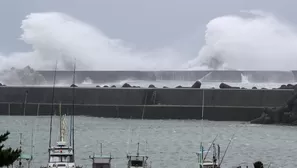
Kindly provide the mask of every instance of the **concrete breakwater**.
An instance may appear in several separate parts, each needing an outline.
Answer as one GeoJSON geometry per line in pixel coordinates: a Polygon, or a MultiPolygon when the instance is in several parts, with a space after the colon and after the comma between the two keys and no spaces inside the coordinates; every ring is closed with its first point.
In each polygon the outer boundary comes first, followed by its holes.
{"type": "MultiPolygon", "coordinates": [[[[225,70],[206,70],[204,71],[200,70],[198,71],[76,71],[76,83],[81,83],[88,79],[89,79],[94,83],[99,83],[119,81],[128,79],[139,80],[153,81],[160,80],[169,80],[194,81],[199,80],[203,82],[234,82],[238,83],[246,81],[253,83],[265,83],[269,82],[276,83],[292,83],[297,81],[297,71],[247,71],[225,70]]],[[[73,71],[57,71],[56,77],[57,81],[72,81],[73,71]]],[[[49,82],[53,81],[54,71],[36,71],[39,73],[49,82]]]]}
{"type": "MultiPolygon", "coordinates": [[[[75,115],[82,115],[100,117],[136,118],[153,119],[201,119],[203,93],[204,91],[204,118],[209,120],[226,121],[249,121],[258,117],[262,114],[263,108],[279,106],[283,105],[293,94],[293,90],[289,89],[281,90],[276,89],[272,90],[262,89],[264,90],[238,89],[207,89],[185,88],[167,88],[163,89],[159,88],[78,88],[75,88],[75,115]]],[[[0,115],[49,115],[51,112],[52,93],[52,87],[0,87],[0,115]]],[[[72,112],[72,101],[73,89],[69,87],[57,87],[55,90],[55,111],[58,112],[58,106],[61,102],[63,114],[72,112]]]]}

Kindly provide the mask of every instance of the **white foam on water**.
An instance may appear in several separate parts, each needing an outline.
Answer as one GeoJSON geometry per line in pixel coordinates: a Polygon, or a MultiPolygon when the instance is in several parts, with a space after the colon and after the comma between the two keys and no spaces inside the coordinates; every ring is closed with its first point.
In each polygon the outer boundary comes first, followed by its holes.
{"type": "MultiPolygon", "coordinates": [[[[82,84],[78,84],[78,86],[89,87],[94,87],[98,85],[102,87],[105,85],[110,86],[114,85],[117,87],[121,87],[123,84],[127,83],[133,86],[147,87],[151,84],[158,88],[161,88],[165,86],[171,88],[178,87],[176,86],[191,87],[194,83],[196,81],[178,81],[160,80],[154,81],[134,80],[122,80],[124,81],[112,82],[102,83],[94,84],[96,83],[82,84]]],[[[253,87],[257,87],[258,89],[263,88],[271,89],[274,88],[279,88],[281,84],[279,83],[237,83],[227,82],[230,86],[239,87],[243,87],[248,89],[252,89],[253,87]]],[[[219,88],[220,83],[222,82],[202,82],[201,88],[219,88]]],[[[297,83],[291,83],[293,84],[297,84],[297,83]]]]}
{"type": "Polygon", "coordinates": [[[247,84],[250,83],[248,79],[248,76],[246,76],[242,74],[241,75],[241,80],[243,84],[247,84]]]}

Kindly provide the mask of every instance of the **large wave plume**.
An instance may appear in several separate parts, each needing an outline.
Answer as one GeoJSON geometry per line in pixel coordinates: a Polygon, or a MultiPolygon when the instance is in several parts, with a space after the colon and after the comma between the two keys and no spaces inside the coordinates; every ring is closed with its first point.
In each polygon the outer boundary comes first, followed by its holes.
{"type": "Polygon", "coordinates": [[[25,20],[22,21],[21,27],[23,31],[21,38],[24,42],[32,46],[33,51],[26,53],[13,53],[8,56],[0,56],[0,65],[1,69],[14,67],[18,68],[22,68],[29,65],[35,69],[48,69],[52,70],[55,66],[56,60],[58,60],[58,69],[73,69],[74,60],[75,58],[78,69],[83,70],[143,70],[164,69],[176,67],[180,64],[180,57],[175,51],[170,48],[164,48],[149,52],[142,52],[136,51],[129,47],[125,46],[124,42],[118,39],[112,39],[103,34],[101,31],[91,26],[65,14],[53,12],[49,13],[33,13],[27,16],[25,20]]]}
{"type": "Polygon", "coordinates": [[[138,51],[126,45],[125,42],[119,39],[111,39],[98,29],[91,26],[63,13],[49,12],[51,13],[33,13],[27,16],[22,22],[21,28],[23,32],[20,39],[32,46],[32,52],[17,52],[4,56],[0,54],[0,69],[10,69],[11,67],[22,68],[28,65],[35,69],[52,70],[55,66],[56,59],[58,62],[58,69],[72,69],[75,57],[78,69],[83,70],[145,70],[188,69],[226,69],[249,70],[287,70],[296,69],[297,55],[297,36],[294,28],[290,25],[281,21],[271,14],[260,12],[248,12],[249,16],[237,15],[230,15],[218,17],[210,21],[206,27],[205,40],[205,44],[194,58],[190,59],[182,53],[171,47],[165,47],[148,52],[138,51]]]}
{"type": "Polygon", "coordinates": [[[191,61],[185,66],[191,69],[225,69],[248,70],[292,70],[297,68],[296,64],[297,60],[297,35],[295,30],[292,26],[277,19],[274,15],[258,11],[252,11],[246,12],[245,10],[244,14],[248,14],[248,16],[229,15],[216,18],[210,21],[207,25],[205,36],[205,44],[201,49],[198,55],[198,57],[191,61]]]}

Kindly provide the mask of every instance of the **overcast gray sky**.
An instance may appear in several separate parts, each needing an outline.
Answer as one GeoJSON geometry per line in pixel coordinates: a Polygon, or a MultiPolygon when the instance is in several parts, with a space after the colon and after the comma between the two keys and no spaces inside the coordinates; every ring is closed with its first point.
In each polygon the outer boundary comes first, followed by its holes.
{"type": "Polygon", "coordinates": [[[27,15],[33,12],[49,12],[53,11],[65,13],[90,24],[96,27],[112,38],[118,38],[132,44],[136,47],[143,50],[148,49],[157,48],[169,45],[174,45],[178,46],[183,44],[183,40],[192,41],[192,44],[197,46],[197,51],[204,40],[205,25],[213,18],[227,14],[237,14],[241,10],[258,9],[273,13],[287,20],[295,23],[297,22],[296,13],[297,0],[201,0],[0,0],[0,19],[1,23],[0,40],[0,52],[4,53],[31,50],[30,46],[26,46],[23,42],[18,39],[22,32],[20,28],[21,22],[27,15]]]}

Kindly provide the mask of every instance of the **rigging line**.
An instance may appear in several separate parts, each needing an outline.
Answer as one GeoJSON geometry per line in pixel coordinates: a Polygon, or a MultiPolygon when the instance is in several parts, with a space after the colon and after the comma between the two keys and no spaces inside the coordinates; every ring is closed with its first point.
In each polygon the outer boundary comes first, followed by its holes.
{"type": "Polygon", "coordinates": [[[74,60],[73,78],[73,82],[72,93],[73,98],[72,101],[72,124],[71,123],[72,127],[72,139],[73,155],[73,159],[74,157],[74,152],[75,154],[74,149],[75,151],[74,147],[75,149],[74,142],[74,121],[75,105],[75,86],[76,88],[75,84],[76,78],[75,79],[76,75],[76,57],[74,60]]]}
{"type": "MultiPolygon", "coordinates": [[[[53,83],[52,96],[52,106],[50,118],[50,126],[49,141],[49,148],[51,148],[52,131],[52,129],[53,116],[54,110],[54,102],[55,92],[56,76],[58,61],[56,60],[54,75],[53,79],[53,83]]],[[[50,155],[48,159],[49,161],[50,159],[50,155]]]]}

